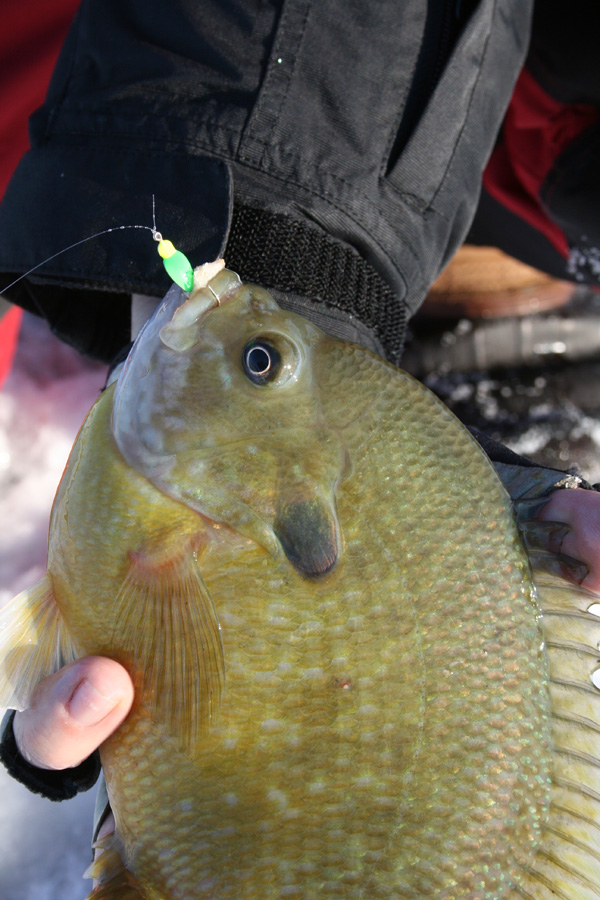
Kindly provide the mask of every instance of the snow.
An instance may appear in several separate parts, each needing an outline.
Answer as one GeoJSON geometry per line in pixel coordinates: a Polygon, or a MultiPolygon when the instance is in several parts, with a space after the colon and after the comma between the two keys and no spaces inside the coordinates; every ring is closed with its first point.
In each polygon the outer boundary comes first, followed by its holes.
{"type": "MultiPolygon", "coordinates": [[[[0,603],[4,603],[19,591],[37,581],[44,573],[48,520],[53,497],[78,428],[102,387],[106,376],[106,367],[83,360],[76,352],[53,337],[44,322],[26,315],[13,371],[0,391],[0,521],[3,525],[0,543],[0,603]]],[[[92,883],[81,878],[91,859],[90,849],[94,796],[93,790],[67,803],[54,803],[33,795],[9,777],[0,765],[0,829],[2,848],[0,856],[0,900],[84,900],[92,883]]]]}
{"type": "Polygon", "coordinates": [[[91,889],[91,882],[82,878],[83,872],[91,860],[90,850],[94,794],[93,790],[68,802],[57,804],[33,795],[7,775],[2,768],[0,772],[0,792],[3,800],[0,806],[0,832],[2,836],[2,853],[0,859],[0,900],[84,900],[91,889]]]}

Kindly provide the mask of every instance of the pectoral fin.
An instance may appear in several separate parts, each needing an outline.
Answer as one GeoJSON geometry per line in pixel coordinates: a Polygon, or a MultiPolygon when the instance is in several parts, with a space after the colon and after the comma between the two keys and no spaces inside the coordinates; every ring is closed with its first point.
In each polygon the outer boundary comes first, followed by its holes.
{"type": "Polygon", "coordinates": [[[31,694],[39,682],[78,657],[64,621],[55,601],[50,577],[47,573],[34,587],[20,593],[0,610],[0,705],[8,708],[23,709],[30,705],[31,694]]]}
{"type": "Polygon", "coordinates": [[[141,678],[145,697],[151,703],[154,720],[165,724],[173,734],[179,736],[183,747],[193,747],[218,714],[224,681],[224,658],[219,623],[211,596],[202,577],[194,552],[188,550],[176,558],[157,562],[147,558],[134,559],[118,598],[120,610],[115,631],[115,645],[124,647],[134,679],[141,678]]]}

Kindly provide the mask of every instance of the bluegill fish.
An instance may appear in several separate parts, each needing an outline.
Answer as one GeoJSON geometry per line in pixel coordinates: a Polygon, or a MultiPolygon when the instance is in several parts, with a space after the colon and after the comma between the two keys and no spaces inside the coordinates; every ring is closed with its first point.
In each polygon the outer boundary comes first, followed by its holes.
{"type": "MultiPolygon", "coordinates": [[[[598,663],[600,627],[591,595],[550,573],[531,575],[548,554],[524,549],[511,500],[482,450],[443,405],[420,384],[362,348],[335,340],[302,318],[281,309],[266,291],[217,266],[202,276],[189,297],[174,287],[142,331],[118,380],[103,393],[82,427],[58,491],[51,518],[47,574],[38,585],[15,598],[1,613],[0,702],[23,708],[39,680],[80,655],[107,655],[127,666],[137,693],[127,722],[100,749],[116,829],[91,871],[99,881],[92,900],[313,900],[330,897],[417,900],[600,899],[600,696],[591,679],[598,663]]],[[[511,489],[523,516],[538,488],[514,471],[511,489]]]]}

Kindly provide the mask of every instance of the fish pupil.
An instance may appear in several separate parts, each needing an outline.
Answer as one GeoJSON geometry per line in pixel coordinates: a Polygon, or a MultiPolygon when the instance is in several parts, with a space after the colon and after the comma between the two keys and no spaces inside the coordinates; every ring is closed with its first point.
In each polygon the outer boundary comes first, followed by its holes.
{"type": "Polygon", "coordinates": [[[256,384],[263,384],[274,379],[277,375],[280,367],[281,359],[280,355],[276,348],[270,344],[264,341],[252,341],[245,347],[243,355],[243,366],[246,374],[251,381],[256,384]]]}
{"type": "Polygon", "coordinates": [[[261,347],[254,347],[248,354],[248,367],[252,374],[259,375],[263,375],[267,373],[271,365],[271,359],[270,355],[266,349],[261,347]]]}

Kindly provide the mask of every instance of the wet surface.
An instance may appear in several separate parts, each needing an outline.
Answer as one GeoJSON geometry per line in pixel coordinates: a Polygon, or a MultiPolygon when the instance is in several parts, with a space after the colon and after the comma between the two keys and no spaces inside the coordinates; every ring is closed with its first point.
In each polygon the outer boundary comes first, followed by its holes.
{"type": "Polygon", "coordinates": [[[578,291],[572,302],[561,310],[513,319],[456,320],[445,323],[423,320],[413,323],[413,334],[403,364],[442,399],[465,424],[476,426],[490,437],[544,465],[565,469],[573,467],[591,483],[600,482],[600,295],[583,290],[578,291]]]}

